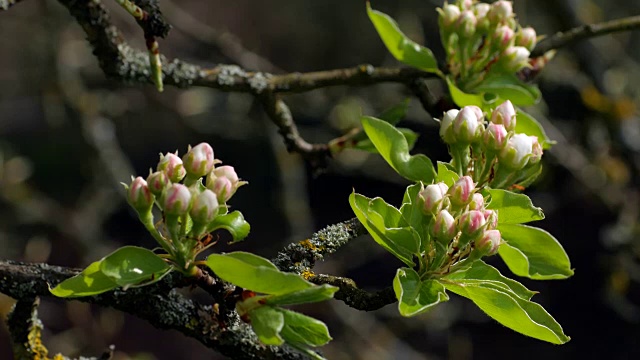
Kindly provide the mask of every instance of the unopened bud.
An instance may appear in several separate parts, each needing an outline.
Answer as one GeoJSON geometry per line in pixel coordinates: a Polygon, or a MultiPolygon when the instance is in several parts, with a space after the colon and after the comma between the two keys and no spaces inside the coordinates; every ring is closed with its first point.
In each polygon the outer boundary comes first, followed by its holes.
{"type": "Polygon", "coordinates": [[[506,25],[502,25],[496,29],[493,35],[497,46],[500,49],[505,49],[513,45],[515,41],[515,33],[512,28],[506,25]]]}
{"type": "Polygon", "coordinates": [[[442,7],[439,11],[441,23],[445,28],[450,28],[453,24],[457,22],[460,16],[461,12],[459,7],[455,5],[447,4],[442,7]]]}
{"type": "Polygon", "coordinates": [[[164,155],[160,153],[160,160],[158,164],[157,169],[159,171],[165,172],[171,182],[178,182],[182,180],[186,174],[186,170],[184,168],[183,162],[176,154],[168,153],[164,155]]]}
{"type": "Polygon", "coordinates": [[[497,24],[507,20],[513,17],[513,9],[511,1],[505,1],[501,0],[493,3],[487,15],[490,20],[493,24],[497,24]]]}
{"type": "Polygon", "coordinates": [[[516,72],[527,66],[529,62],[529,58],[530,52],[527,48],[520,46],[513,46],[506,49],[502,54],[501,58],[504,68],[508,72],[516,72]]]}
{"type": "Polygon", "coordinates": [[[219,202],[225,204],[231,197],[234,193],[234,189],[233,185],[229,179],[225,177],[220,177],[215,179],[211,185],[207,184],[207,187],[215,193],[219,202]]]}
{"type": "Polygon", "coordinates": [[[508,100],[507,100],[494,109],[491,115],[491,122],[495,124],[503,124],[507,132],[515,130],[516,124],[516,111],[512,103],[508,100]]]}
{"type": "Polygon", "coordinates": [[[499,163],[513,170],[520,170],[526,165],[533,152],[533,146],[532,139],[526,134],[519,133],[512,136],[508,141],[504,149],[500,152],[499,159],[499,163]]]}
{"type": "Polygon", "coordinates": [[[532,154],[529,160],[528,164],[532,165],[539,163],[543,154],[543,148],[539,141],[538,137],[536,136],[529,136],[532,141],[532,154]]]}
{"type": "Polygon", "coordinates": [[[211,172],[215,164],[214,153],[212,147],[207,143],[201,143],[190,149],[183,157],[184,166],[188,174],[193,177],[201,177],[206,175],[211,172]]]}
{"type": "Polygon", "coordinates": [[[444,113],[443,118],[441,119],[439,132],[441,137],[445,143],[450,144],[455,143],[455,138],[453,134],[453,124],[454,120],[457,116],[459,114],[459,110],[455,109],[452,109],[444,113]]]}
{"type": "Polygon", "coordinates": [[[471,201],[469,204],[469,209],[472,210],[482,210],[484,206],[484,198],[482,194],[478,193],[474,193],[471,201]]]}
{"type": "Polygon", "coordinates": [[[521,28],[516,37],[516,45],[524,47],[530,51],[534,49],[537,41],[537,37],[536,32],[533,28],[529,27],[521,28]]]}
{"type": "Polygon", "coordinates": [[[488,229],[495,229],[497,226],[498,220],[498,216],[496,212],[494,210],[484,209],[482,212],[484,216],[487,226],[488,229]]]}
{"type": "Polygon", "coordinates": [[[427,186],[421,190],[418,196],[423,202],[423,209],[426,214],[430,214],[432,215],[436,214],[441,207],[441,205],[445,198],[448,188],[446,184],[442,182],[435,184],[431,184],[427,186]]]}
{"type": "Polygon", "coordinates": [[[221,166],[216,168],[211,172],[209,179],[215,180],[215,178],[221,177],[225,177],[230,180],[233,185],[237,184],[239,182],[239,178],[235,170],[232,166],[224,165],[226,166],[221,166]]]}
{"type": "Polygon", "coordinates": [[[488,230],[484,232],[483,237],[480,237],[475,240],[475,251],[477,251],[483,256],[488,256],[495,255],[498,251],[499,247],[501,243],[501,234],[499,230],[488,230]]]}
{"type": "Polygon", "coordinates": [[[431,235],[437,239],[443,241],[447,242],[453,239],[457,233],[457,229],[454,217],[445,209],[443,209],[438,213],[434,222],[431,228],[431,235]]]}
{"type": "Polygon", "coordinates": [[[484,215],[481,211],[475,210],[471,210],[461,215],[459,222],[461,232],[471,238],[473,238],[484,230],[486,223],[484,215]]]}
{"type": "Polygon", "coordinates": [[[462,37],[469,37],[473,36],[476,30],[477,21],[475,16],[472,11],[468,10],[462,12],[458,20],[457,28],[462,37]]]}
{"type": "Polygon", "coordinates": [[[152,173],[148,176],[147,181],[150,191],[156,196],[160,196],[165,188],[167,188],[171,182],[170,181],[168,176],[165,172],[161,171],[157,171],[152,173]]]}
{"type": "Polygon", "coordinates": [[[154,203],[155,197],[151,192],[146,181],[141,177],[136,177],[132,182],[128,188],[128,201],[135,210],[140,213],[149,212],[152,207],[154,203]]]}
{"type": "Polygon", "coordinates": [[[453,122],[453,134],[456,142],[468,144],[474,142],[479,139],[483,128],[482,121],[484,116],[481,110],[476,106],[464,106],[459,112],[453,122]]]}
{"type": "Polygon", "coordinates": [[[489,124],[483,134],[483,143],[487,149],[495,151],[501,150],[506,145],[507,141],[506,139],[508,134],[506,128],[501,124],[489,123],[489,124]]]}
{"type": "Polygon", "coordinates": [[[188,187],[182,184],[174,183],[164,192],[162,202],[165,214],[176,215],[184,215],[189,211],[192,199],[192,194],[188,187]]]}
{"type": "Polygon", "coordinates": [[[463,176],[458,179],[452,186],[448,191],[448,193],[450,196],[451,203],[459,207],[466,206],[472,199],[473,193],[474,195],[475,185],[471,177],[469,176],[463,176]]]}
{"type": "Polygon", "coordinates": [[[490,5],[486,3],[477,3],[473,10],[477,20],[476,29],[478,31],[485,31],[490,27],[490,22],[487,16],[490,9],[490,5]]]}
{"type": "Polygon", "coordinates": [[[209,190],[210,189],[206,189],[198,195],[194,197],[193,203],[189,213],[194,223],[203,224],[207,224],[214,220],[218,212],[219,204],[216,194],[209,190]]]}

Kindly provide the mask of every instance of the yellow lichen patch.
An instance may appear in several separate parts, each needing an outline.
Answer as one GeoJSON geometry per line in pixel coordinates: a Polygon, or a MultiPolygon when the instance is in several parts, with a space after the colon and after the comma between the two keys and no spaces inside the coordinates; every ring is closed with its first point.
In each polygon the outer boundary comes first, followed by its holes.
{"type": "Polygon", "coordinates": [[[315,276],[315,274],[309,269],[304,269],[306,270],[302,271],[300,275],[305,279],[308,280],[315,276]]]}
{"type": "Polygon", "coordinates": [[[311,239],[305,239],[307,240],[300,241],[299,244],[306,248],[310,249],[314,251],[318,249],[317,248],[310,240],[311,239]]]}

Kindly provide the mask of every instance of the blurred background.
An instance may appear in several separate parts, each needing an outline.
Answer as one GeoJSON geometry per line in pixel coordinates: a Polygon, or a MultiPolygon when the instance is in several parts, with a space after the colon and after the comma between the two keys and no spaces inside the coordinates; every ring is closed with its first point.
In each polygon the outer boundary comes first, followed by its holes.
{"type": "MultiPolygon", "coordinates": [[[[144,175],[157,164],[159,152],[185,151],[188,144],[211,142],[216,155],[250,183],[234,196],[231,206],[242,211],[252,226],[251,236],[233,250],[248,250],[270,258],[287,243],[303,240],[322,227],[354,217],[347,201],[352,189],[368,196],[381,196],[391,203],[400,203],[406,183],[378,157],[360,152],[345,152],[332,161],[326,171],[317,173],[296,154],[288,154],[276,129],[250,95],[227,93],[205,88],[155,90],[152,85],[124,84],[104,78],[81,29],[63,6],[52,0],[25,0],[6,11],[0,11],[0,258],[81,267],[123,245],[155,246],[125,202],[121,181],[128,182],[132,174],[144,175]]],[[[640,216],[640,86],[640,31],[602,37],[562,49],[538,79],[544,101],[529,110],[558,144],[544,156],[545,172],[527,192],[548,217],[537,224],[560,239],[575,266],[575,276],[565,281],[522,282],[541,293],[535,297],[562,325],[572,341],[560,347],[518,335],[489,319],[469,301],[455,297],[419,318],[402,319],[393,304],[372,313],[358,312],[335,300],[301,310],[327,322],[334,340],[322,349],[329,359],[549,359],[588,358],[627,359],[640,357],[640,245],[638,221],[640,216]]],[[[161,53],[209,67],[222,62],[274,73],[316,71],[368,63],[378,66],[399,66],[384,49],[367,17],[363,1],[223,0],[162,0],[161,6],[173,30],[160,44],[161,53]]],[[[116,345],[116,359],[217,359],[223,357],[177,332],[156,330],[149,324],[115,310],[44,298],[39,312],[46,328],[44,340],[51,354],[97,356],[110,344],[116,345]]],[[[412,96],[400,85],[384,84],[362,88],[335,87],[285,97],[303,136],[310,142],[327,142],[356,124],[360,113],[374,115],[412,96]]],[[[521,22],[543,34],[640,13],[640,2],[617,0],[517,1],[514,8],[521,22]]],[[[362,288],[375,290],[389,286],[399,263],[367,237],[355,240],[315,268],[317,272],[352,277],[362,288]]],[[[440,1],[408,0],[375,0],[372,6],[393,16],[411,38],[430,47],[441,57],[435,9],[440,1]]],[[[401,124],[422,134],[415,150],[438,160],[449,161],[435,123],[414,98],[407,117],[401,124]]],[[[133,46],[144,50],[142,31],[114,1],[102,1],[110,8],[113,20],[133,46]]],[[[5,323],[0,328],[0,359],[12,358],[5,323]]],[[[4,319],[14,300],[0,294],[0,313],[4,319]]],[[[204,302],[210,299],[198,291],[186,292],[204,302]]],[[[498,258],[491,263],[509,274],[498,258]]],[[[443,90],[434,82],[434,92],[443,90]]],[[[230,250],[223,245],[214,251],[230,250]]]]}

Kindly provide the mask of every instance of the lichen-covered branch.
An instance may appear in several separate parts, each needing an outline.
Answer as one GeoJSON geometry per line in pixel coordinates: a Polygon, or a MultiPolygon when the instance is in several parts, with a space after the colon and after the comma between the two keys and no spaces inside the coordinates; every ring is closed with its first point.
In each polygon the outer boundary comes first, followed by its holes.
{"type": "Polygon", "coordinates": [[[578,41],[608,34],[618,32],[640,29],[640,16],[633,16],[595,24],[583,25],[563,32],[559,32],[544,39],[539,42],[531,53],[532,57],[542,56],[545,52],[553,49],[557,49],[578,41]]]}
{"type": "MultiPolygon", "coordinates": [[[[125,290],[116,290],[95,296],[77,298],[76,300],[113,308],[129,313],[147,321],[157,328],[176,330],[199,341],[206,346],[234,359],[304,359],[304,356],[286,347],[274,347],[262,345],[248,325],[244,324],[235,316],[217,315],[213,306],[198,304],[171,289],[184,280],[178,276],[169,276],[162,281],[153,285],[125,290]]],[[[66,278],[76,275],[80,270],[42,264],[30,264],[4,260],[0,260],[0,292],[19,300],[33,301],[37,296],[53,296],[49,293],[48,286],[54,286],[66,278]]],[[[224,294],[218,294],[215,301],[224,302],[224,294]]]]}
{"type": "Polygon", "coordinates": [[[330,275],[320,274],[309,276],[310,281],[317,284],[329,284],[337,287],[341,290],[335,293],[334,298],[341,300],[350,307],[358,310],[367,311],[374,311],[397,301],[393,288],[388,287],[376,292],[372,293],[362,289],[358,288],[354,280],[348,278],[330,275]]]}

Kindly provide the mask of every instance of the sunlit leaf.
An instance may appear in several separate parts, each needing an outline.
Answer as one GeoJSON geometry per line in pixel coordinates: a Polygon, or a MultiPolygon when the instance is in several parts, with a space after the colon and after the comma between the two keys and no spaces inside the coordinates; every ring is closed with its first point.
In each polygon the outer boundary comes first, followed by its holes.
{"type": "Polygon", "coordinates": [[[96,261],[91,264],[79,274],[70,278],[65,280],[49,291],[57,297],[79,297],[96,295],[119,287],[117,283],[105,275],[100,270],[100,261],[96,261]]]}
{"type": "Polygon", "coordinates": [[[510,191],[499,189],[489,189],[487,190],[491,197],[491,202],[487,205],[487,209],[495,210],[498,215],[498,224],[519,224],[544,219],[544,214],[541,208],[533,206],[531,200],[527,195],[514,193],[510,191]]]}
{"type": "Polygon", "coordinates": [[[419,275],[415,270],[407,268],[399,268],[393,282],[393,288],[398,300],[398,308],[401,315],[408,317],[414,316],[425,312],[429,310],[434,306],[449,299],[442,284],[433,279],[421,280],[419,275]]]}

